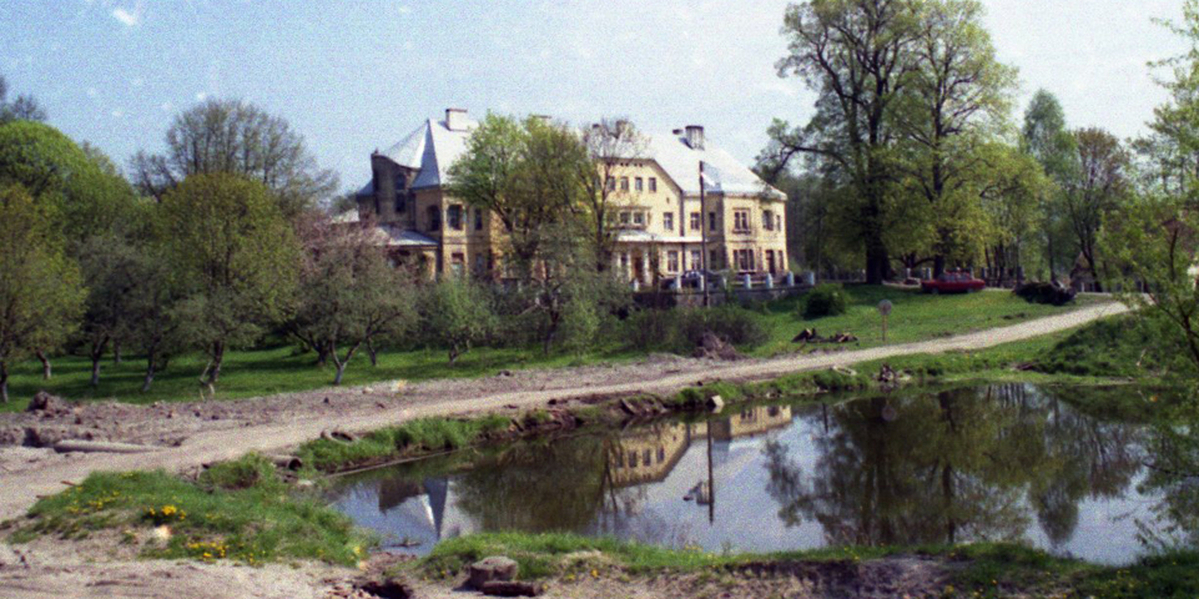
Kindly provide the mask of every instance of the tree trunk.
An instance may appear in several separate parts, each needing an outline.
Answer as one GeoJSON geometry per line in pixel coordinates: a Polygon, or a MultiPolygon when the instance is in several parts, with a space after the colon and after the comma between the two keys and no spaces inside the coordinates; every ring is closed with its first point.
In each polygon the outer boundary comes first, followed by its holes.
{"type": "Polygon", "coordinates": [[[8,391],[8,369],[6,361],[0,359],[0,403],[7,404],[9,400],[8,391]]]}
{"type": "Polygon", "coordinates": [[[98,386],[100,379],[100,358],[94,354],[92,357],[92,364],[90,386],[94,388],[98,386]]]}
{"type": "Polygon", "coordinates": [[[114,364],[118,365],[122,363],[122,358],[121,343],[114,341],[113,346],[113,360],[114,364]]]}
{"type": "Polygon", "coordinates": [[[52,376],[52,366],[50,360],[43,351],[39,349],[36,351],[36,355],[42,365],[43,371],[43,380],[51,380],[52,376]]]}
{"type": "Polygon", "coordinates": [[[934,279],[938,278],[941,274],[945,272],[946,262],[945,256],[942,254],[935,255],[934,262],[933,277],[934,279]]]}
{"type": "Polygon", "coordinates": [[[370,361],[372,367],[377,367],[377,351],[373,344],[373,338],[367,337],[366,343],[368,354],[370,361]]]}
{"type": "Polygon", "coordinates": [[[882,245],[881,241],[873,240],[868,242],[866,250],[866,260],[867,264],[866,283],[874,285],[879,285],[885,282],[889,274],[889,260],[886,248],[882,245]]]}
{"type": "Polygon", "coordinates": [[[208,377],[207,384],[215,385],[219,380],[225,347],[223,340],[213,343],[213,350],[212,359],[213,365],[208,377]]]}
{"type": "Polygon", "coordinates": [[[154,360],[152,357],[147,360],[147,367],[141,391],[144,393],[150,391],[155,375],[155,365],[154,360]]]}

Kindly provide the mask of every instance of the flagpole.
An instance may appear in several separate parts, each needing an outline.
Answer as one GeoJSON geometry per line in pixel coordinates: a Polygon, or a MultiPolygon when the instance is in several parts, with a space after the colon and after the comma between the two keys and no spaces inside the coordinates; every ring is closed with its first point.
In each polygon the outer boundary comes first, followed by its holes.
{"type": "Polygon", "coordinates": [[[705,199],[704,162],[700,159],[699,166],[700,204],[701,246],[701,262],[702,266],[701,279],[704,293],[703,300],[704,307],[710,307],[710,287],[711,281],[708,275],[709,271],[707,239],[707,232],[708,226],[705,199]]]}

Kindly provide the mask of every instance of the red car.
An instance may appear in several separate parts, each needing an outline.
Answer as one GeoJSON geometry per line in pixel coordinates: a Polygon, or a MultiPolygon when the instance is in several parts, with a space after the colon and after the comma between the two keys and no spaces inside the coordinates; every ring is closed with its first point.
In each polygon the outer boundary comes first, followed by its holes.
{"type": "Polygon", "coordinates": [[[974,278],[967,272],[963,271],[945,271],[934,280],[921,280],[921,292],[937,294],[942,293],[964,293],[981,291],[985,286],[985,281],[974,278]]]}

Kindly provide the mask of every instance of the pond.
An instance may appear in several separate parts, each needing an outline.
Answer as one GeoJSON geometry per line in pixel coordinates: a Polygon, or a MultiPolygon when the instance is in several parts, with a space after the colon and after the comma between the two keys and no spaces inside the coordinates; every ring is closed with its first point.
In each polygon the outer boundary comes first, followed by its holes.
{"type": "Polygon", "coordinates": [[[858,398],[841,402],[756,405],[696,420],[666,420],[622,430],[504,447],[371,471],[339,480],[332,492],[331,503],[361,525],[382,533],[386,545],[425,555],[441,539],[482,531],[564,531],[617,537],[680,547],[759,552],[851,545],[954,543],[985,540],[1022,542],[1054,553],[1106,564],[1125,564],[1157,544],[1188,533],[1169,519],[1169,488],[1151,482],[1146,466],[1149,431],[1143,426],[1085,414],[1066,400],[1096,390],[1009,384],[858,398]]]}

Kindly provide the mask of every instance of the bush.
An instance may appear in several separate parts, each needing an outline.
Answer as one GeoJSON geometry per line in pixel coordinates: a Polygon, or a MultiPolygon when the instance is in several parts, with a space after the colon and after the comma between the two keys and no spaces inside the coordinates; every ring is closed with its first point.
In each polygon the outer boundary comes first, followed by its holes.
{"type": "Polygon", "coordinates": [[[849,302],[848,297],[843,288],[840,284],[830,284],[826,283],[817,286],[808,293],[803,304],[803,317],[810,318],[839,315],[846,312],[849,302]]]}
{"type": "Polygon", "coordinates": [[[1013,289],[1013,294],[1024,299],[1029,303],[1050,304],[1057,306],[1063,305],[1073,300],[1075,296],[1075,290],[1047,282],[1031,282],[1013,289]]]}

